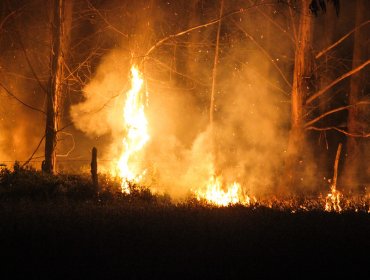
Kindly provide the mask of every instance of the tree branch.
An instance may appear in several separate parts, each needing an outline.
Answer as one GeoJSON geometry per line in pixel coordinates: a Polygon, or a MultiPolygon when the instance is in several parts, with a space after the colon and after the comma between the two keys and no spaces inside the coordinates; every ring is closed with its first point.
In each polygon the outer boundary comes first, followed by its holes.
{"type": "MultiPolygon", "coordinates": [[[[295,38],[291,36],[288,31],[281,26],[281,25],[274,20],[266,13],[259,8],[261,7],[257,7],[257,11],[261,14],[278,29],[284,34],[288,36],[291,41],[295,44],[295,38]]],[[[251,0],[248,1],[252,4],[253,4],[253,1],[251,0]]],[[[293,34],[296,35],[295,32],[295,28],[292,30],[294,30],[293,34]]],[[[290,5],[289,4],[289,9],[291,9],[290,5]]]]}
{"type": "Polygon", "coordinates": [[[280,74],[283,79],[290,88],[292,88],[292,85],[285,76],[281,69],[280,68],[274,61],[274,60],[262,46],[249,34],[236,22],[233,19],[233,23],[243,32],[245,36],[251,40],[261,51],[264,54],[277,70],[280,74]]]}
{"type": "Polygon", "coordinates": [[[298,42],[297,38],[298,38],[297,32],[293,16],[293,14],[292,8],[289,1],[289,12],[291,24],[293,30],[294,40],[294,44],[296,48],[297,46],[297,42],[298,42]]]}
{"type": "Polygon", "coordinates": [[[370,60],[368,60],[366,61],[354,69],[344,74],[322,89],[308,98],[306,102],[306,105],[310,103],[317,98],[323,94],[327,91],[332,87],[344,79],[356,73],[365,67],[370,63],[370,60]]]}
{"type": "Polygon", "coordinates": [[[17,11],[13,11],[9,13],[0,23],[0,31],[1,31],[6,21],[10,18],[15,14],[16,14],[17,11]]]}
{"type": "Polygon", "coordinates": [[[66,154],[57,154],[56,157],[68,157],[70,154],[75,148],[75,141],[72,133],[62,132],[59,130],[60,134],[61,133],[67,134],[66,135],[71,137],[72,141],[72,147],[68,150],[66,154]]]}
{"type": "Polygon", "coordinates": [[[338,165],[339,161],[342,148],[342,143],[339,143],[336,155],[334,166],[333,182],[332,185],[335,189],[337,184],[338,170],[338,165]]]}
{"type": "Polygon", "coordinates": [[[369,23],[370,23],[370,20],[368,20],[356,27],[352,30],[342,37],[337,41],[328,47],[318,53],[315,57],[317,59],[321,57],[324,54],[330,50],[338,45],[351,35],[353,33],[365,25],[369,23]]]}
{"type": "Polygon", "coordinates": [[[32,159],[35,154],[38,150],[42,143],[45,138],[45,135],[44,135],[39,142],[36,148],[27,161],[25,161],[25,163],[21,166],[23,167],[29,163],[32,159]]]}
{"type": "Polygon", "coordinates": [[[105,16],[104,17],[96,7],[88,0],[86,0],[87,3],[89,7],[90,8],[95,11],[100,18],[106,23],[108,27],[112,29],[119,34],[126,38],[128,38],[128,35],[124,33],[114,26],[109,22],[108,21],[105,16]]]}
{"type": "Polygon", "coordinates": [[[18,40],[23,52],[26,59],[28,65],[32,73],[32,74],[38,83],[41,89],[47,94],[47,90],[38,77],[36,73],[28,56],[27,51],[24,45],[20,35],[17,29],[16,31],[16,35],[17,33],[18,40]]]}
{"type": "Polygon", "coordinates": [[[370,105],[370,102],[364,101],[360,102],[357,103],[357,104],[345,106],[340,107],[329,111],[321,115],[310,121],[305,124],[305,127],[311,126],[312,125],[318,121],[331,114],[348,109],[355,106],[362,105],[370,105]]]}
{"type": "Polygon", "coordinates": [[[311,127],[307,127],[306,130],[310,130],[321,131],[335,130],[344,134],[351,137],[363,138],[367,138],[370,137],[370,133],[364,133],[360,134],[356,133],[350,133],[344,130],[337,127],[332,126],[330,127],[319,127],[309,126],[311,127]]]}
{"type": "Polygon", "coordinates": [[[163,38],[153,45],[145,54],[142,63],[144,62],[147,56],[149,56],[152,51],[163,44],[165,42],[169,40],[180,36],[201,28],[207,27],[217,23],[221,20],[228,17],[232,16],[236,14],[244,13],[248,10],[255,7],[266,5],[275,5],[275,3],[271,2],[273,3],[263,3],[255,4],[252,6],[245,8],[238,9],[225,14],[221,17],[210,21],[210,22],[193,27],[180,32],[175,34],[173,34],[163,38]]]}
{"type": "Polygon", "coordinates": [[[6,87],[0,82],[0,86],[4,89],[7,94],[13,98],[26,107],[32,110],[37,111],[41,113],[45,114],[45,112],[39,109],[34,107],[27,104],[21,100],[16,96],[6,87]]]}
{"type": "MultiPolygon", "coordinates": [[[[216,38],[216,42],[214,59],[212,73],[212,83],[211,90],[210,103],[209,116],[210,126],[212,129],[213,125],[214,114],[215,92],[216,87],[217,69],[219,53],[219,48],[220,34],[222,22],[220,19],[218,26],[216,38]]],[[[222,18],[224,6],[224,0],[220,0],[220,14],[219,18],[221,19],[222,18]]],[[[213,130],[210,132],[213,133],[213,130]]]]}

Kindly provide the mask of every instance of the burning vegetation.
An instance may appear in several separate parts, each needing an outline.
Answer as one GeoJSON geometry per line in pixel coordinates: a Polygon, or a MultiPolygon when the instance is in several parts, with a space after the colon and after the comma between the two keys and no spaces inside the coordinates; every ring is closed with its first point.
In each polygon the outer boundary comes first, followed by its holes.
{"type": "Polygon", "coordinates": [[[168,194],[176,201],[193,198],[197,203],[223,207],[234,205],[288,209],[293,212],[318,209],[331,212],[356,211],[369,212],[370,157],[369,89],[369,53],[368,42],[369,18],[365,12],[370,6],[366,1],[289,1],[209,1],[205,0],[179,1],[111,1],[105,4],[100,1],[33,0],[28,2],[7,1],[1,4],[0,39],[2,50],[0,64],[1,116],[0,161],[3,174],[10,177],[11,171],[4,166],[21,159],[21,169],[30,166],[43,174],[80,174],[89,172],[91,147],[97,147],[98,193],[106,192],[118,183],[122,197],[132,194],[133,186],[142,186],[154,194],[168,194]],[[37,9],[46,1],[52,12],[41,12],[37,9]],[[37,19],[31,15],[34,11],[41,13],[37,19]],[[20,26],[27,26],[30,30],[21,31],[20,26]],[[38,129],[43,122],[46,129],[38,129]]]}
{"type": "Polygon", "coordinates": [[[134,65],[131,69],[131,89],[127,92],[123,115],[124,119],[123,123],[125,128],[126,135],[122,142],[123,146],[122,153],[117,164],[118,174],[122,181],[122,192],[129,192],[129,187],[128,183],[140,183],[141,178],[144,174],[145,170],[143,171],[138,164],[139,154],[149,139],[148,128],[147,129],[148,124],[144,110],[144,104],[142,94],[142,90],[143,80],[139,71],[134,65]]]}

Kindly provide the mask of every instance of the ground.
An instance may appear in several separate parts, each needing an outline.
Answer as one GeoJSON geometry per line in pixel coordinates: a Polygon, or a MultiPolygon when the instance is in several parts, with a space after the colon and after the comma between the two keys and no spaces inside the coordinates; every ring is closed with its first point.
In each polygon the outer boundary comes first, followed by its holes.
{"type": "Polygon", "coordinates": [[[3,271],[12,275],[33,276],[49,278],[59,276],[71,278],[167,279],[188,278],[217,279],[244,278],[279,278],[332,275],[349,273],[356,279],[360,273],[370,277],[369,254],[370,250],[370,215],[366,213],[347,212],[339,214],[320,211],[296,212],[272,210],[264,207],[248,208],[238,206],[225,208],[218,208],[187,204],[177,205],[142,202],[116,202],[104,203],[93,200],[81,201],[40,201],[1,201],[0,208],[0,243],[3,271]]]}

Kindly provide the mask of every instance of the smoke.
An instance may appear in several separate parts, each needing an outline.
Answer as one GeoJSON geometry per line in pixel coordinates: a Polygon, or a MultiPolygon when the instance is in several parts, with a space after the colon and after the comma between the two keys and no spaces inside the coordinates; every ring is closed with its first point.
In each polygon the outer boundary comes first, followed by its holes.
{"type": "MultiPolygon", "coordinates": [[[[221,71],[218,80],[219,91],[216,96],[216,105],[214,131],[210,131],[207,109],[197,96],[191,92],[176,86],[176,82],[162,78],[162,82],[154,82],[147,73],[148,104],[145,111],[149,122],[150,141],[145,147],[141,161],[147,170],[146,183],[155,189],[167,192],[176,197],[182,197],[189,192],[205,185],[214,171],[221,175],[225,183],[239,182],[248,193],[261,194],[271,190],[276,182],[276,178],[282,164],[282,157],[286,143],[286,130],[283,126],[287,123],[288,115],[282,108],[281,95],[271,92],[266,83],[258,76],[250,65],[257,64],[261,57],[254,56],[247,66],[241,68],[236,77],[221,71]],[[215,153],[212,147],[213,140],[216,148],[215,153]]],[[[100,164],[103,170],[112,170],[116,167],[112,166],[122,152],[122,141],[125,136],[123,125],[123,109],[126,92],[130,87],[129,76],[130,60],[124,51],[115,50],[102,60],[95,77],[84,89],[84,102],[74,105],[71,109],[71,117],[76,127],[91,137],[109,135],[111,140],[104,153],[113,162],[100,164]]]]}
{"type": "MultiPolygon", "coordinates": [[[[43,113],[35,111],[27,107],[11,96],[3,87],[0,91],[1,104],[0,109],[0,162],[4,162],[11,166],[15,160],[23,161],[28,159],[37,146],[43,134],[44,129],[43,125],[43,113]]],[[[14,77],[8,78],[9,72],[8,75],[3,75],[2,83],[9,92],[27,104],[35,108],[42,108],[43,98],[38,98],[44,94],[38,92],[26,81],[18,77],[14,77]]],[[[13,63],[18,63],[20,58],[13,56],[13,63]]],[[[10,74],[12,69],[8,67],[10,74]]],[[[27,71],[24,75],[28,75],[27,71]]]]}
{"type": "Polygon", "coordinates": [[[83,89],[83,96],[85,101],[76,105],[71,107],[71,117],[76,127],[90,136],[100,136],[109,133],[115,134],[121,132],[121,124],[118,119],[122,119],[120,112],[123,106],[125,90],[129,88],[128,74],[129,64],[122,63],[122,56],[117,52],[113,52],[102,61],[102,64],[97,71],[97,73],[90,83],[83,89]]]}
{"type": "MultiPolygon", "coordinates": [[[[214,121],[212,130],[209,123],[209,113],[210,85],[212,81],[212,64],[214,53],[212,32],[216,30],[214,26],[197,32],[195,37],[188,37],[187,41],[180,38],[176,55],[164,49],[156,53],[155,58],[146,62],[144,70],[145,88],[148,97],[145,109],[149,124],[150,140],[145,146],[140,158],[141,164],[146,171],[144,183],[154,189],[166,192],[175,197],[183,197],[191,191],[204,187],[212,175],[221,176],[224,184],[239,182],[246,193],[254,195],[261,195],[274,191],[282,170],[289,126],[289,105],[282,79],[267,57],[252,42],[234,41],[228,38],[221,38],[221,51],[216,84],[214,121]],[[208,39],[200,44],[192,44],[192,40],[198,40],[203,37],[208,39]],[[178,74],[182,71],[188,72],[186,77],[178,74]]],[[[103,148],[104,159],[108,158],[111,162],[100,162],[100,169],[114,174],[115,164],[123,150],[122,141],[125,136],[123,113],[125,95],[130,85],[131,54],[123,48],[117,48],[103,58],[93,79],[83,90],[84,101],[73,106],[70,111],[75,127],[91,137],[109,136],[109,140],[103,148]]],[[[274,39],[279,43],[273,49],[280,57],[289,55],[291,51],[290,42],[283,41],[278,37],[274,39]]],[[[223,32],[227,33],[236,28],[233,23],[225,23],[223,32]]],[[[138,50],[139,42],[130,42],[138,53],[146,53],[145,47],[138,50]]],[[[249,21],[238,23],[246,27],[251,26],[249,21]]],[[[253,33],[260,34],[259,28],[253,33]]],[[[135,36],[139,41],[144,38],[135,36]]],[[[152,18],[153,23],[158,19],[152,18]]]]}
{"type": "MultiPolygon", "coordinates": [[[[146,183],[154,189],[160,189],[178,197],[183,197],[190,190],[202,187],[212,175],[222,176],[224,184],[238,181],[247,193],[258,195],[273,191],[282,172],[290,122],[290,86],[294,55],[294,31],[291,24],[298,20],[298,14],[291,19],[285,6],[279,4],[262,6],[225,18],[222,23],[216,85],[214,122],[212,131],[209,125],[209,102],[217,25],[210,25],[170,39],[155,48],[142,66],[145,82],[144,93],[148,92],[145,109],[149,124],[150,141],[146,144],[139,160],[147,173],[146,183]]],[[[67,83],[74,83],[67,97],[73,105],[64,104],[75,127],[68,127],[66,131],[74,136],[76,148],[71,157],[89,161],[88,151],[93,146],[98,146],[101,172],[112,172],[123,148],[122,141],[126,132],[123,125],[123,110],[127,91],[130,86],[130,69],[132,62],[141,62],[148,49],[161,39],[190,27],[206,23],[218,17],[218,6],[214,1],[141,1],[128,1],[92,2],[100,13],[96,13],[91,5],[82,2],[76,3],[75,14],[84,19],[76,17],[71,42],[71,72],[67,83]],[[89,80],[92,72],[94,76],[83,89],[82,100],[77,101],[81,85],[89,80]],[[90,53],[94,58],[88,61],[90,53]]],[[[24,107],[0,89],[0,160],[28,159],[44,133],[44,115],[24,107]]],[[[3,37],[1,46],[4,50],[1,54],[1,81],[24,102],[38,108],[44,108],[45,95],[32,73],[16,38],[3,37]]],[[[43,42],[50,42],[46,13],[39,17],[35,16],[42,1],[35,1],[19,20],[26,29],[20,31],[32,64],[42,84],[47,84],[50,47],[43,42]]],[[[335,61],[340,57],[351,57],[352,40],[346,40],[333,58],[330,65],[318,61],[319,66],[335,70],[334,77],[341,76],[350,65],[335,61]]],[[[353,18],[341,16],[333,33],[333,38],[339,38],[353,27],[353,18]]],[[[315,166],[308,161],[315,161],[316,152],[305,163],[304,181],[305,186],[314,185],[315,166]]],[[[314,53],[327,46],[324,29],[315,28],[314,53]]],[[[237,8],[246,8],[252,1],[225,1],[225,11],[233,11],[237,8]]],[[[334,155],[338,135],[328,133],[328,147],[334,155]]],[[[64,142],[58,142],[58,152],[62,153],[63,143],[68,148],[72,146],[71,139],[66,133],[64,142]]],[[[342,106],[344,97],[331,101],[328,96],[327,101],[342,106]]],[[[317,115],[317,108],[310,108],[310,117],[317,115]]],[[[317,19],[316,26],[323,26],[324,17],[317,19]]],[[[333,123],[338,124],[338,117],[333,115],[333,123]]],[[[42,156],[42,147],[36,156],[42,156]]],[[[11,25],[8,34],[13,34],[11,25]]],[[[68,117],[62,121],[68,123],[68,117]]],[[[316,141],[316,135],[310,141],[316,141]]]]}

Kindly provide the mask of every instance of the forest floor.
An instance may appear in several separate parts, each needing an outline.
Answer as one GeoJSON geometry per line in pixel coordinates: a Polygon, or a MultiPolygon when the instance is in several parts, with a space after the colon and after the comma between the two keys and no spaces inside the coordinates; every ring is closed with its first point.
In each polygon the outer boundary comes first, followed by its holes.
{"type": "Polygon", "coordinates": [[[221,208],[187,205],[159,205],[148,203],[104,204],[91,201],[79,202],[57,201],[39,202],[22,200],[17,202],[0,202],[0,229],[1,267],[13,275],[54,277],[61,276],[74,279],[83,277],[102,278],[143,279],[206,278],[246,278],[250,276],[267,277],[298,278],[309,275],[343,275],[349,273],[356,279],[360,274],[370,276],[369,256],[370,248],[370,214],[350,212],[342,213],[328,213],[321,211],[297,212],[279,211],[261,207],[255,209],[238,206],[221,208]]]}
{"type": "Polygon", "coordinates": [[[282,207],[268,207],[261,205],[220,207],[210,206],[191,200],[181,203],[175,203],[167,196],[152,195],[147,189],[135,190],[129,195],[114,194],[112,190],[103,192],[97,198],[89,181],[76,176],[47,177],[34,171],[19,168],[14,171],[3,170],[0,175],[0,266],[1,275],[21,276],[29,278],[51,278],[62,277],[68,279],[94,278],[145,279],[179,279],[282,278],[299,278],[341,275],[349,275],[354,278],[370,276],[370,213],[363,211],[326,212],[323,208],[311,209],[302,208],[294,210],[282,207]]]}

